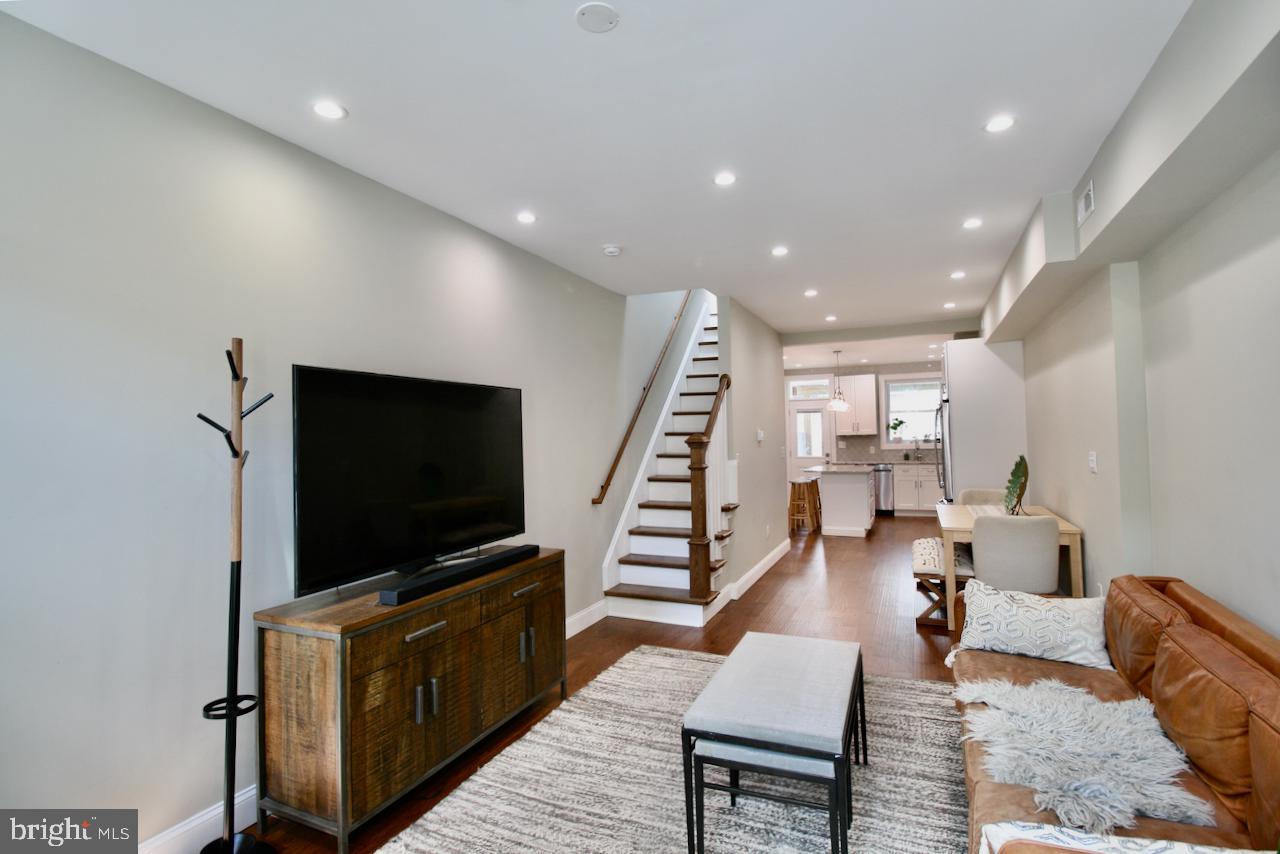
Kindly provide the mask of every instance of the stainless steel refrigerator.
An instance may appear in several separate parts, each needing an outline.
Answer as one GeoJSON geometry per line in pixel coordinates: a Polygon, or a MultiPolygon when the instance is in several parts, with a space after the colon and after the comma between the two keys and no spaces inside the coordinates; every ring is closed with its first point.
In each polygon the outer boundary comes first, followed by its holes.
{"type": "Polygon", "coordinates": [[[942,399],[935,415],[936,466],[938,480],[946,502],[953,502],[962,490],[969,488],[1004,488],[1015,460],[1027,451],[1026,411],[1022,342],[1012,342],[989,345],[980,338],[947,341],[944,345],[942,399]]]}

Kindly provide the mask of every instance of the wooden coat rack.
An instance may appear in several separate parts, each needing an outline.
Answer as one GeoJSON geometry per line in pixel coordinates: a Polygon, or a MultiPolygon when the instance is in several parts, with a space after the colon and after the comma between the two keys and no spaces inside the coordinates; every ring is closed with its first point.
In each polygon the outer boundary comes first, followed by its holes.
{"type": "Polygon", "coordinates": [[[225,351],[231,377],[230,428],[225,427],[202,413],[196,417],[223,435],[231,454],[230,577],[226,685],[226,695],[205,705],[201,712],[206,719],[225,721],[224,765],[224,811],[222,836],[203,847],[202,854],[272,854],[274,848],[249,834],[235,832],[234,819],[236,728],[238,718],[255,710],[258,704],[257,696],[238,693],[238,662],[242,543],[243,470],[249,455],[243,444],[243,419],[274,397],[270,392],[247,408],[243,408],[244,392],[248,379],[243,370],[243,340],[233,337],[230,349],[225,351]]]}

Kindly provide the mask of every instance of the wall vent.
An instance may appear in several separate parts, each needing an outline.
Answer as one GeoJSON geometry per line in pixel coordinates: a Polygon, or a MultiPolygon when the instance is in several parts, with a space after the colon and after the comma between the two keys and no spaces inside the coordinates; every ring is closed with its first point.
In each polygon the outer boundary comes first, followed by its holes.
{"type": "Polygon", "coordinates": [[[1079,226],[1093,213],[1095,206],[1094,190],[1093,181],[1090,180],[1082,194],[1077,200],[1076,211],[1077,226],[1079,226]]]}

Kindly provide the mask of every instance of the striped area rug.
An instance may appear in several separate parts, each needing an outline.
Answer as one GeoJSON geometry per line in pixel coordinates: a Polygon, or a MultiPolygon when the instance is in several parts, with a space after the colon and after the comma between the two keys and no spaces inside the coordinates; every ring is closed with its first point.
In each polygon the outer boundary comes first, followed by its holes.
{"type": "MultiPolygon", "coordinates": [[[[463,852],[673,852],[687,851],[679,730],[683,713],[718,668],[723,656],[647,646],[626,655],[470,777],[427,814],[381,849],[382,854],[459,854],[463,852]]],[[[948,683],[866,677],[870,764],[854,770],[854,817],[849,850],[887,854],[961,854],[966,850],[967,808],[960,741],[961,724],[948,683]]],[[[830,851],[829,827],[826,813],[747,797],[730,809],[726,793],[707,792],[707,851],[740,854],[830,851]]],[[[825,789],[769,780],[766,785],[785,787],[812,800],[825,801],[825,789]]],[[[742,782],[760,787],[767,782],[744,772],[742,782]]]]}

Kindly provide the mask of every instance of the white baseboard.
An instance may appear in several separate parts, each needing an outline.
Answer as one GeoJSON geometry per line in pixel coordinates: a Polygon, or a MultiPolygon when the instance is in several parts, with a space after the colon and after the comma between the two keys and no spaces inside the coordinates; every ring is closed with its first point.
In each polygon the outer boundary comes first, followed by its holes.
{"type": "MultiPolygon", "coordinates": [[[[139,854],[194,854],[211,841],[220,837],[222,833],[223,804],[219,802],[165,830],[151,836],[139,845],[139,854]]],[[[234,798],[234,826],[238,832],[256,822],[256,784],[237,792],[234,798]]]]}
{"type": "Polygon", "coordinates": [[[865,538],[867,534],[867,528],[836,527],[828,525],[824,525],[820,531],[824,535],[846,537],[852,537],[865,538]]]}
{"type": "Polygon", "coordinates": [[[569,616],[566,620],[566,638],[573,636],[608,616],[608,603],[606,599],[601,600],[569,616]]]}
{"type": "Polygon", "coordinates": [[[789,551],[791,543],[789,538],[782,541],[734,584],[732,594],[734,599],[738,599],[789,551]]]}

